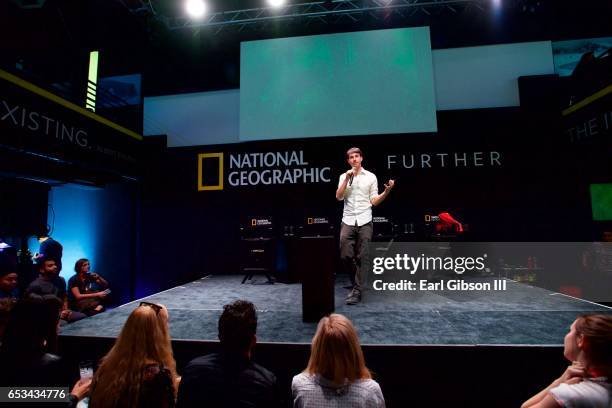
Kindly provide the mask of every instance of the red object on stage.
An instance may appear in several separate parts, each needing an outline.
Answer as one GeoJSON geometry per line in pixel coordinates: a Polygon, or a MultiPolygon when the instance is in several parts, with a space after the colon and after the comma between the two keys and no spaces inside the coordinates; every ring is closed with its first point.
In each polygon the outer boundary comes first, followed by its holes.
{"type": "Polygon", "coordinates": [[[448,212],[443,212],[438,215],[440,222],[436,223],[435,228],[437,232],[448,232],[452,231],[460,233],[464,231],[463,225],[458,221],[448,212]]]}

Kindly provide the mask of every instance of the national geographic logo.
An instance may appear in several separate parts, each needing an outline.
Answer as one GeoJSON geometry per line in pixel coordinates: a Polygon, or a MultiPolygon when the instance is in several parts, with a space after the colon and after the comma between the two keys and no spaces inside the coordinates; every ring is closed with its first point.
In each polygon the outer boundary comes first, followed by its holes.
{"type": "Polygon", "coordinates": [[[198,154],[198,191],[202,191],[223,190],[224,186],[224,153],[208,153],[198,154]]]}
{"type": "Polygon", "coordinates": [[[329,224],[329,219],[325,217],[308,217],[307,219],[307,223],[308,225],[312,225],[329,224]]]}
{"type": "Polygon", "coordinates": [[[332,168],[312,165],[307,161],[303,150],[239,153],[204,153],[198,154],[198,191],[224,190],[224,180],[231,188],[252,187],[262,185],[307,184],[324,183],[331,183],[330,173],[332,168]],[[224,172],[224,159],[227,155],[227,181],[224,172]]]}
{"type": "Polygon", "coordinates": [[[272,222],[270,219],[264,218],[254,218],[250,220],[250,223],[252,227],[269,226],[273,225],[272,224],[272,222]]]}

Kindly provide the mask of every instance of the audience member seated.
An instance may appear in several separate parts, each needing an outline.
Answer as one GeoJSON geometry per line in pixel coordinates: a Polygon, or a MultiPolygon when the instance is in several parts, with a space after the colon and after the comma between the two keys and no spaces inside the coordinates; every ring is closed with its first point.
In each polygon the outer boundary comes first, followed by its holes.
{"type": "Polygon", "coordinates": [[[385,403],[383,395],[378,383],[372,379],[372,375],[366,366],[357,334],[350,320],[339,314],[331,314],[330,316],[322,318],[312,341],[311,353],[308,365],[304,372],[295,376],[292,383],[293,407],[339,408],[374,407],[384,407],[385,403]]]}
{"type": "Polygon", "coordinates": [[[139,306],[131,313],[114,345],[107,355],[102,358],[100,365],[94,376],[89,406],[93,408],[103,407],[107,408],[126,407],[161,408],[174,407],[177,387],[179,379],[176,372],[176,365],[173,355],[168,326],[168,311],[163,305],[141,302],[139,306]]]}
{"type": "Polygon", "coordinates": [[[82,258],[78,260],[74,267],[76,274],[71,277],[68,282],[68,304],[70,309],[84,313],[89,316],[102,312],[105,309],[103,304],[108,298],[108,282],[96,273],[90,273],[90,260],[82,258]]]}
{"type": "Polygon", "coordinates": [[[19,296],[18,289],[17,290],[18,278],[15,272],[8,270],[0,271],[0,299],[8,298],[16,300],[19,296]]]}
{"type": "Polygon", "coordinates": [[[0,299],[0,346],[1,346],[4,333],[10,317],[10,313],[16,302],[14,299],[8,298],[0,299]]]}
{"type": "Polygon", "coordinates": [[[257,316],[254,305],[249,301],[239,300],[225,306],[218,323],[218,329],[221,352],[199,357],[191,361],[184,370],[179,390],[177,406],[181,408],[192,407],[237,407],[266,408],[277,407],[281,404],[275,376],[269,371],[251,360],[253,347],[256,343],[257,316]]]}
{"type": "Polygon", "coordinates": [[[32,282],[28,287],[25,295],[28,297],[33,294],[41,296],[48,295],[53,295],[61,299],[63,303],[62,312],[61,310],[60,318],[65,321],[71,323],[87,316],[83,313],[69,310],[67,306],[66,287],[66,283],[63,277],[59,276],[57,266],[55,260],[42,258],[38,262],[39,270],[39,277],[32,282]]]}
{"type": "Polygon", "coordinates": [[[536,408],[581,407],[608,408],[612,406],[612,315],[584,315],[575,320],[564,340],[564,357],[572,363],[559,378],[554,381],[546,388],[524,403],[523,408],[532,407],[536,408]]]}
{"type": "MultiPolygon", "coordinates": [[[[62,358],[55,354],[57,342],[57,333],[59,321],[59,313],[62,306],[62,300],[52,295],[39,296],[33,294],[32,297],[18,302],[12,309],[0,349],[0,382],[1,386],[36,387],[65,387],[72,383],[76,377],[77,369],[72,370],[67,367],[62,358]]],[[[89,389],[89,382],[79,382],[74,387],[70,398],[72,407],[85,396],[89,389]]]]}

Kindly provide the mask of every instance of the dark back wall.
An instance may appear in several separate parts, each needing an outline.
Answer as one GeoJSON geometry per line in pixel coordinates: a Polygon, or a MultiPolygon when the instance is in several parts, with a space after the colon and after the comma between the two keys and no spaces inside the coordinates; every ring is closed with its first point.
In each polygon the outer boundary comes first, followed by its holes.
{"type": "MultiPolygon", "coordinates": [[[[390,176],[397,179],[396,187],[386,202],[374,210],[374,215],[391,217],[396,224],[414,223],[417,231],[421,232],[424,215],[448,211],[470,227],[469,239],[475,241],[579,241],[593,239],[589,191],[589,183],[601,181],[611,174],[609,161],[600,147],[570,145],[557,126],[558,118],[545,114],[510,108],[479,110],[438,112],[438,133],[366,136],[267,141],[226,145],[173,148],[151,155],[143,185],[141,263],[136,281],[136,295],[147,294],[209,274],[239,272],[239,223],[250,215],[273,216],[279,237],[285,226],[302,224],[305,216],[327,216],[339,226],[343,206],[334,197],[340,173],[349,169],[343,155],[350,146],[359,146],[364,152],[364,167],[378,175],[379,190],[390,176]],[[235,158],[246,153],[284,152],[301,150],[307,166],[292,167],[329,168],[330,182],[244,186],[231,186],[230,172],[271,169],[265,167],[242,169],[230,168],[232,154],[235,158]],[[224,189],[219,191],[198,191],[198,153],[224,153],[224,189]],[[403,167],[403,156],[410,167],[413,155],[416,163],[411,169],[403,167]],[[428,154],[430,167],[422,164],[423,154],[428,154]],[[389,155],[396,164],[388,165],[389,155]],[[455,165],[454,154],[461,158],[455,165]]],[[[215,164],[204,160],[203,181],[214,185],[215,164]]],[[[274,167],[284,172],[286,166],[274,167]]]]}
{"type": "MultiPolygon", "coordinates": [[[[52,215],[49,220],[53,230],[51,235],[63,245],[62,269],[61,274],[67,280],[75,274],[74,267],[76,261],[81,258],[88,258],[91,262],[92,271],[98,272],[109,282],[112,293],[112,302],[118,304],[127,303],[132,297],[133,278],[135,274],[135,252],[138,227],[138,190],[135,183],[113,183],[100,188],[94,188],[69,184],[53,187],[49,199],[52,215]]],[[[34,247],[32,251],[37,251],[39,247],[34,247]]]]}

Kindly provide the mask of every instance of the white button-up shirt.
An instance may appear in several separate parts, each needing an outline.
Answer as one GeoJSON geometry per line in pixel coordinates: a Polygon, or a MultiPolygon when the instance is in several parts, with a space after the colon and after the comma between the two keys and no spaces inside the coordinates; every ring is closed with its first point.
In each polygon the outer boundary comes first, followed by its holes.
{"type": "MultiPolygon", "coordinates": [[[[347,185],[343,198],[344,202],[344,208],[342,222],[352,226],[356,224],[361,226],[372,221],[372,208],[371,199],[378,195],[378,184],[376,176],[362,167],[360,171],[354,178],[351,185],[347,185]]],[[[345,179],[347,173],[343,173],[340,177],[338,187],[340,187],[345,179]]]]}

